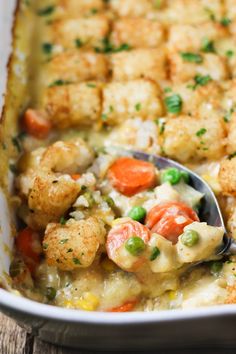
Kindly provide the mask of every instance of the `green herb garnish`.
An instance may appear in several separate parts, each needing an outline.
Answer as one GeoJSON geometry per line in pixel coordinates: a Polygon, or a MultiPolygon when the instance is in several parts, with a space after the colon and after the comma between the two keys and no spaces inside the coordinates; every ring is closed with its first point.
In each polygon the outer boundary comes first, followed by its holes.
{"type": "Polygon", "coordinates": [[[220,23],[224,26],[226,27],[227,26],[231,23],[231,19],[230,19],[226,17],[225,17],[221,19],[220,23]]]}
{"type": "Polygon", "coordinates": [[[149,259],[150,261],[154,261],[160,254],[160,250],[156,247],[155,246],[152,250],[152,252],[149,259]]]}
{"type": "Polygon", "coordinates": [[[165,105],[168,112],[174,114],[180,113],[182,109],[182,104],[183,104],[181,96],[178,94],[174,94],[174,95],[166,97],[164,100],[165,105]]]}
{"type": "Polygon", "coordinates": [[[50,15],[54,12],[55,8],[55,6],[50,5],[46,7],[38,10],[37,13],[40,16],[46,16],[50,15]]]}
{"type": "Polygon", "coordinates": [[[206,53],[215,53],[214,41],[213,43],[213,41],[208,39],[209,38],[204,38],[202,42],[202,45],[201,50],[206,53]]]}
{"type": "Polygon", "coordinates": [[[44,53],[48,55],[52,53],[53,49],[53,45],[50,43],[46,43],[48,42],[42,44],[42,49],[44,53]]]}
{"type": "Polygon", "coordinates": [[[196,132],[196,136],[200,137],[204,135],[207,131],[205,128],[202,128],[196,132]]]}
{"type": "Polygon", "coordinates": [[[81,263],[79,259],[77,258],[73,258],[73,260],[74,264],[79,265],[81,265],[81,263]]]}
{"type": "Polygon", "coordinates": [[[203,57],[199,54],[188,52],[183,52],[182,51],[181,56],[184,61],[195,63],[199,63],[198,64],[203,62],[203,57]]]}

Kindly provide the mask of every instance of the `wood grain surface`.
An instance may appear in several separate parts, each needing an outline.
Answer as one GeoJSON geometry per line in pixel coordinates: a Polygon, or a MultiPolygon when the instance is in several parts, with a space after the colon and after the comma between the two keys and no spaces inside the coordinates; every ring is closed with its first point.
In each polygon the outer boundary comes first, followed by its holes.
{"type": "MultiPolygon", "coordinates": [[[[38,339],[33,337],[20,327],[12,320],[5,316],[0,313],[0,354],[95,354],[102,353],[101,351],[99,352],[91,351],[66,349],[49,344],[43,342],[38,339]]],[[[131,352],[122,352],[122,354],[126,353],[127,354],[148,354],[193,354],[236,354],[236,349],[221,349],[211,347],[213,348],[192,349],[168,350],[158,350],[154,352],[139,352],[135,351],[131,352]]],[[[105,352],[109,354],[109,351],[105,352]]],[[[120,352],[115,352],[118,354],[120,352]]]]}

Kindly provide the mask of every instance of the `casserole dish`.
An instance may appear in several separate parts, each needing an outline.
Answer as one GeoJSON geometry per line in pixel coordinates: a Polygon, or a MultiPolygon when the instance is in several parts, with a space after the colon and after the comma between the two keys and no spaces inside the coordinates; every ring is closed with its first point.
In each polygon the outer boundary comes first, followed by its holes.
{"type": "MultiPolygon", "coordinates": [[[[12,180],[12,176],[6,167],[8,161],[13,155],[12,151],[2,149],[1,156],[1,180],[0,209],[1,213],[0,270],[1,283],[8,291],[0,288],[0,306],[3,312],[14,318],[29,331],[38,336],[43,340],[66,346],[107,350],[136,349],[155,349],[165,347],[199,347],[204,346],[231,347],[235,345],[234,327],[236,320],[236,305],[229,305],[193,310],[179,310],[144,313],[140,312],[119,314],[101,313],[89,313],[45,305],[17,296],[10,288],[8,284],[8,274],[11,258],[11,253],[13,245],[12,230],[14,218],[13,207],[9,202],[12,180]]],[[[8,93],[6,99],[6,109],[1,123],[5,137],[14,136],[17,132],[17,123],[16,118],[28,102],[27,80],[24,80],[27,61],[27,53],[30,49],[22,42],[25,54],[22,58],[21,53],[14,51],[14,56],[19,61],[14,61],[10,68],[10,73],[8,85],[8,93]],[[16,81],[12,81],[15,74],[19,78],[17,87],[16,81]]],[[[27,37],[31,32],[31,20],[30,15],[26,22],[18,13],[16,24],[23,20],[25,37],[27,43],[27,37]]],[[[1,14],[10,14],[14,5],[14,1],[7,4],[2,4],[1,14]]],[[[11,26],[10,19],[4,30],[8,33],[11,26]]],[[[7,71],[3,68],[2,75],[7,71]]]]}

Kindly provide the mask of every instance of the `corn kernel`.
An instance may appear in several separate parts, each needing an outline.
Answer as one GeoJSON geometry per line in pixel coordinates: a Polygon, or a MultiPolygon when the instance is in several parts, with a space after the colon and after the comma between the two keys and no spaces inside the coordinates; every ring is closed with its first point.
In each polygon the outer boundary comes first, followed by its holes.
{"type": "Polygon", "coordinates": [[[106,271],[109,272],[111,272],[115,270],[116,268],[115,264],[109,259],[107,258],[105,258],[101,263],[102,268],[106,271]]]}
{"type": "Polygon", "coordinates": [[[98,296],[97,298],[94,294],[87,292],[80,298],[80,299],[76,301],[76,307],[77,307],[83,310],[88,311],[92,311],[96,310],[99,305],[99,301],[98,296]]]}
{"type": "Polygon", "coordinates": [[[176,291],[169,291],[168,294],[170,300],[175,300],[177,296],[177,295],[176,291]]]}

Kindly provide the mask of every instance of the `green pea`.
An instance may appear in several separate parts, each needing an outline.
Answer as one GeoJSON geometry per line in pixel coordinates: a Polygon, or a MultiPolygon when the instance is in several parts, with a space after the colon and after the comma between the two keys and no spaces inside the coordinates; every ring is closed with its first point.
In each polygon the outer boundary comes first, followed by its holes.
{"type": "Polygon", "coordinates": [[[145,208],[144,208],[141,206],[136,206],[134,207],[129,211],[128,216],[134,220],[137,221],[141,222],[144,221],[144,220],[146,216],[146,212],[145,208]]]}
{"type": "Polygon", "coordinates": [[[213,261],[212,263],[211,261],[210,270],[211,274],[216,275],[218,275],[222,269],[223,265],[224,264],[220,261],[213,261]]]}
{"type": "Polygon", "coordinates": [[[184,171],[181,171],[180,174],[181,174],[181,178],[183,179],[186,184],[188,184],[190,180],[190,176],[189,176],[188,172],[184,171]]]}
{"type": "Polygon", "coordinates": [[[173,185],[178,184],[180,182],[181,176],[181,171],[176,168],[167,168],[162,174],[161,179],[162,183],[167,182],[168,182],[173,185]]]}
{"type": "Polygon", "coordinates": [[[137,256],[145,250],[145,244],[143,240],[139,237],[135,236],[133,236],[126,241],[125,246],[126,250],[131,254],[134,256],[137,256]]]}
{"type": "Polygon", "coordinates": [[[194,230],[188,230],[184,232],[181,237],[181,241],[185,246],[190,247],[195,246],[199,241],[199,233],[194,230]]]}
{"type": "Polygon", "coordinates": [[[48,299],[49,300],[51,301],[55,299],[56,295],[56,289],[52,287],[47,287],[45,293],[45,294],[48,299]]]}

